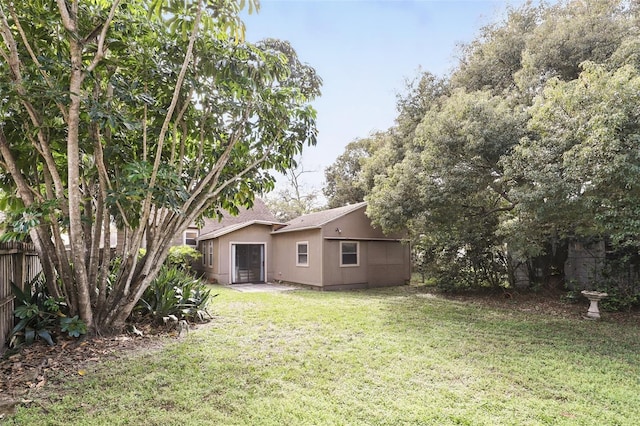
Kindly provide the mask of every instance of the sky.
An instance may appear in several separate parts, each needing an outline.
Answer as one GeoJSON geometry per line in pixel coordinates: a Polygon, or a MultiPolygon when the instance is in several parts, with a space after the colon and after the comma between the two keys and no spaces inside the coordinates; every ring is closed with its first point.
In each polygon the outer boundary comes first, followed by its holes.
{"type": "MultiPolygon", "coordinates": [[[[421,70],[440,76],[447,76],[457,63],[460,44],[474,40],[483,26],[499,21],[504,17],[507,6],[520,6],[524,0],[262,0],[259,13],[244,16],[247,40],[253,42],[266,38],[276,38],[289,41],[302,61],[314,67],[323,81],[322,95],[312,103],[317,111],[318,145],[305,149],[302,159],[304,169],[303,182],[305,190],[321,189],[324,183],[324,170],[333,163],[351,141],[392,127],[397,116],[396,95],[403,92],[406,80],[417,76],[421,70]]],[[[282,188],[287,179],[279,178],[278,187],[282,188]]]]}

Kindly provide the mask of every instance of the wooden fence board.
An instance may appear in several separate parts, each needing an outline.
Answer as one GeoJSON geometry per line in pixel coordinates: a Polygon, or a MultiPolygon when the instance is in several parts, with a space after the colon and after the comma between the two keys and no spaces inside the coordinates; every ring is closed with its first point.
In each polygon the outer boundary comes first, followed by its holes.
{"type": "Polygon", "coordinates": [[[18,243],[0,243],[0,356],[6,348],[6,341],[10,332],[14,325],[14,318],[13,314],[14,306],[14,298],[10,283],[12,282],[22,286],[33,279],[42,270],[39,259],[32,244],[18,243]]]}

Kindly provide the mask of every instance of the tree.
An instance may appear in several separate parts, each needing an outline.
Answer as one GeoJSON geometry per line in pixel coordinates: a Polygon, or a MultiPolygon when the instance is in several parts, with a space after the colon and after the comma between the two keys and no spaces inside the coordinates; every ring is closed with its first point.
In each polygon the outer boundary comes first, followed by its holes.
{"type": "Polygon", "coordinates": [[[445,81],[427,72],[420,72],[416,77],[406,80],[403,92],[397,94],[396,106],[399,114],[394,127],[385,131],[375,133],[367,137],[353,141],[346,146],[345,150],[325,172],[326,184],[323,191],[328,200],[329,207],[338,207],[351,203],[361,202],[374,186],[376,177],[386,175],[388,168],[402,160],[407,152],[414,149],[413,141],[416,129],[429,109],[448,94],[448,86],[445,81]]]}
{"type": "Polygon", "coordinates": [[[640,70],[630,65],[608,72],[607,66],[586,62],[578,79],[566,82],[555,79],[550,81],[541,95],[537,97],[531,110],[532,117],[528,124],[530,133],[504,161],[507,175],[515,183],[513,195],[518,204],[513,221],[508,224],[506,234],[519,242],[520,250],[534,250],[551,237],[557,235],[563,237],[602,238],[606,236],[614,242],[639,245],[637,236],[640,230],[637,218],[640,213],[640,155],[637,150],[640,137],[640,113],[637,106],[640,102],[640,70]]]}
{"type": "MultiPolygon", "coordinates": [[[[255,194],[272,188],[274,179],[269,170],[285,171],[306,143],[316,143],[315,113],[308,103],[319,93],[320,80],[310,66],[299,63],[290,44],[269,39],[254,45],[242,41],[244,27],[238,16],[241,5],[231,0],[141,1],[102,0],[42,2],[35,0],[23,2],[4,1],[0,7],[1,56],[0,149],[3,176],[22,203],[21,220],[11,229],[19,233],[28,232],[43,262],[50,294],[64,298],[70,308],[95,332],[120,331],[134,306],[166,258],[172,237],[205,214],[219,214],[223,209],[233,212],[250,205],[255,194]],[[107,247],[113,222],[125,238],[118,255],[122,259],[114,281],[108,281],[112,256],[107,247]],[[65,233],[69,236],[68,250],[62,240],[65,233]]],[[[259,4],[249,1],[250,12],[259,4]]]]}
{"type": "Polygon", "coordinates": [[[481,90],[490,90],[496,95],[512,92],[517,89],[515,75],[522,67],[522,57],[532,33],[539,23],[544,9],[540,6],[534,6],[529,2],[518,9],[510,9],[502,22],[485,26],[480,31],[478,37],[469,44],[460,46],[461,57],[457,69],[452,73],[451,81],[452,87],[464,88],[468,91],[481,90]]]}
{"type": "Polygon", "coordinates": [[[525,48],[522,52],[522,67],[513,75],[523,93],[538,94],[545,82],[554,77],[567,81],[576,79],[581,72],[580,65],[583,61],[592,61],[598,63],[605,63],[619,47],[624,39],[631,39],[636,32],[626,2],[619,0],[582,0],[556,4],[544,9],[540,23],[530,32],[525,48]]]}
{"type": "Polygon", "coordinates": [[[367,198],[369,202],[368,214],[376,224],[386,231],[409,229],[417,242],[428,252],[439,254],[434,259],[442,282],[456,282],[460,285],[478,286],[487,283],[496,286],[504,282],[506,255],[496,230],[502,216],[515,207],[500,161],[520,140],[527,116],[507,101],[488,92],[468,92],[458,89],[439,105],[431,107],[416,132],[415,146],[422,148],[408,153],[404,160],[390,169],[388,176],[379,178],[372,192],[367,198]]]}
{"type": "Polygon", "coordinates": [[[277,219],[286,222],[302,215],[310,213],[319,210],[321,207],[320,193],[318,189],[307,189],[301,179],[303,175],[314,172],[305,169],[301,161],[296,161],[296,166],[287,170],[286,174],[288,183],[286,187],[276,192],[275,196],[267,198],[266,203],[277,219]]]}
{"type": "MultiPolygon", "coordinates": [[[[506,252],[537,257],[559,240],[575,236],[608,236],[629,245],[634,240],[637,226],[631,219],[637,215],[634,178],[637,167],[635,152],[634,72],[638,69],[638,7],[632,2],[582,0],[535,6],[531,2],[510,11],[503,22],[483,28],[479,37],[463,49],[463,57],[438,99],[423,92],[416,100],[425,99],[428,107],[419,120],[409,119],[409,123],[421,122],[413,134],[405,131],[382,156],[395,158],[375,177],[375,184],[367,197],[370,217],[385,230],[409,228],[415,246],[424,249],[422,259],[431,264],[442,282],[474,285],[484,282],[498,283],[506,270],[506,252]]],[[[378,155],[376,151],[365,163],[364,170],[378,155]]]]}
{"type": "Polygon", "coordinates": [[[363,201],[366,193],[366,188],[362,187],[359,177],[362,170],[363,162],[370,157],[371,153],[372,142],[377,136],[373,135],[368,138],[358,139],[349,143],[345,148],[344,152],[338,157],[334,163],[325,169],[325,178],[326,182],[324,187],[323,192],[327,199],[329,208],[334,208],[363,201]]]}

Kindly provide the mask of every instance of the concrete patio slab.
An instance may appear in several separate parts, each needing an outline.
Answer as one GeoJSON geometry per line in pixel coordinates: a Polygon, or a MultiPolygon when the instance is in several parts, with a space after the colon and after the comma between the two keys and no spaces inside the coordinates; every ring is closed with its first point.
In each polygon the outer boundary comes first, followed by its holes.
{"type": "Polygon", "coordinates": [[[259,284],[234,284],[227,286],[230,288],[242,292],[280,292],[296,290],[301,289],[298,287],[287,285],[276,284],[270,283],[261,283],[259,284]]]}

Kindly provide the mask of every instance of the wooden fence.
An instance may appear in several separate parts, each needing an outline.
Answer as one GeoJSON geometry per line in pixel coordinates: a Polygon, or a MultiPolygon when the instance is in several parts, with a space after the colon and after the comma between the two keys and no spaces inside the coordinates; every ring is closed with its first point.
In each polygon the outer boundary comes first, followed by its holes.
{"type": "Polygon", "coordinates": [[[42,269],[39,259],[32,244],[20,243],[0,243],[0,356],[6,348],[5,344],[9,334],[14,325],[14,318],[13,314],[14,306],[13,302],[14,298],[10,283],[12,282],[22,287],[25,282],[30,282],[42,269]]]}

